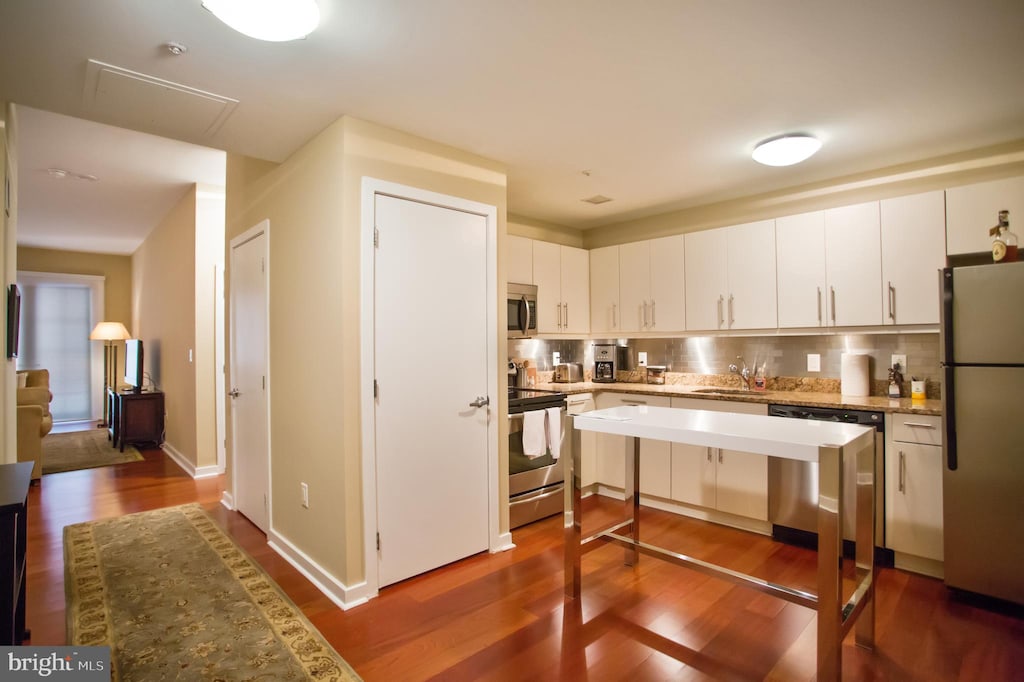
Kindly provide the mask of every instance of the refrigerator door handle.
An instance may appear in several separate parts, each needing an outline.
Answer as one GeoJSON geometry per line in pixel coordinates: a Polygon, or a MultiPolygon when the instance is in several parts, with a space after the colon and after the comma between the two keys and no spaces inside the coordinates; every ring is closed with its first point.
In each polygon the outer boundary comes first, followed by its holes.
{"type": "Polygon", "coordinates": [[[956,471],[958,467],[958,459],[956,433],[955,400],[954,373],[955,367],[944,363],[943,368],[944,374],[943,399],[943,422],[945,429],[943,444],[946,457],[946,466],[951,471],[956,471]]]}
{"type": "Polygon", "coordinates": [[[944,383],[942,392],[944,433],[943,446],[946,457],[946,466],[951,472],[958,469],[958,459],[956,435],[953,334],[953,268],[939,269],[939,284],[942,295],[940,323],[941,327],[940,342],[940,354],[944,375],[944,383]]]}

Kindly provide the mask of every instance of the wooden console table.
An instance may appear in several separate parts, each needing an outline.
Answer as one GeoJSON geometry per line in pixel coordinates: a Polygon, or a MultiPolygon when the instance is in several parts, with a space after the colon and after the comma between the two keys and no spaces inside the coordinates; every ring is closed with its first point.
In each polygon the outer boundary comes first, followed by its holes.
{"type": "Polygon", "coordinates": [[[129,390],[115,393],[111,415],[111,433],[112,446],[119,447],[122,452],[126,444],[147,443],[163,443],[165,406],[164,395],[161,391],[145,391],[137,393],[129,390]]]}
{"type": "Polygon", "coordinates": [[[567,599],[579,599],[581,587],[580,559],[583,553],[597,546],[596,540],[623,545],[626,565],[635,565],[640,552],[817,610],[817,680],[840,680],[842,639],[856,623],[856,644],[870,649],[874,643],[874,513],[875,443],[874,430],[863,426],[685,409],[641,406],[624,406],[573,415],[571,455],[562,457],[565,468],[565,591],[567,599]],[[639,528],[640,438],[707,446],[816,463],[819,470],[817,595],[787,587],[641,542],[639,528]],[[625,519],[585,539],[581,533],[581,492],[580,459],[582,430],[625,436],[633,440],[632,456],[626,455],[625,494],[625,519]],[[856,514],[856,578],[852,596],[843,601],[841,568],[842,542],[843,490],[844,459],[856,458],[855,510],[856,514]]]}
{"type": "Polygon", "coordinates": [[[0,465],[0,646],[17,646],[30,636],[25,626],[26,574],[26,533],[27,499],[33,465],[32,461],[0,465]]]}

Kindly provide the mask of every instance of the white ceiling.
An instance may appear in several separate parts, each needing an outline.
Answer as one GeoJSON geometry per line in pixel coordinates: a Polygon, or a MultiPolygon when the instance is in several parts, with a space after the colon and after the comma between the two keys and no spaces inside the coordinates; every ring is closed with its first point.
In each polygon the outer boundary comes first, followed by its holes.
{"type": "Polygon", "coordinates": [[[234,33],[201,7],[200,0],[88,0],[4,0],[0,5],[0,98],[37,108],[112,123],[274,161],[282,160],[340,115],[349,114],[480,154],[508,165],[510,213],[581,228],[798,185],[1024,138],[1024,3],[1019,0],[820,0],[643,0],[515,0],[319,0],[324,22],[306,41],[264,44],[234,33]],[[153,104],[154,93],[102,101],[88,77],[89,58],[240,101],[221,126],[207,133],[211,113],[153,104]],[[808,162],[791,168],[760,167],[749,158],[757,140],[792,131],[810,132],[824,141],[824,148],[808,162]],[[173,39],[189,47],[187,54],[174,58],[160,46],[173,39]],[[580,200],[598,193],[615,199],[597,207],[580,200]]]}

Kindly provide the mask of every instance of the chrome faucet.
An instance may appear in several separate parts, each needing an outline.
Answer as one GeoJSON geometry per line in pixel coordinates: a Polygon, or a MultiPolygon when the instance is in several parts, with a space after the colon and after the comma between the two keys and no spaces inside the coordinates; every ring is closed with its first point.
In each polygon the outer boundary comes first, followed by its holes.
{"type": "Polygon", "coordinates": [[[743,381],[743,388],[748,391],[752,388],[750,384],[752,377],[752,372],[746,365],[745,360],[740,356],[736,356],[736,359],[742,363],[742,370],[735,363],[729,365],[729,372],[738,375],[743,381]]]}

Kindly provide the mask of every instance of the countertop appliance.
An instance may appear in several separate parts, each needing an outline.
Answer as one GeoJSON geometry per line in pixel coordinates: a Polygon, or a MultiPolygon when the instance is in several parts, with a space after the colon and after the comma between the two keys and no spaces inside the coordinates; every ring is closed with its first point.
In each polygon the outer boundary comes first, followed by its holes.
{"type": "Polygon", "coordinates": [[[1024,403],[1024,262],[947,268],[940,272],[942,299],[940,357],[943,369],[943,494],[944,580],[950,587],[1024,604],[1024,403]]]}
{"type": "MultiPolygon", "coordinates": [[[[768,461],[769,499],[769,519],[773,526],[773,537],[778,540],[811,547],[817,547],[818,463],[771,457],[768,461]]],[[[768,408],[769,416],[849,423],[870,426],[876,430],[875,447],[875,539],[877,548],[884,547],[884,414],[880,412],[836,409],[770,404],[768,408]]],[[[844,498],[850,500],[855,499],[856,463],[850,457],[844,472],[844,498]]],[[[844,509],[843,534],[845,541],[854,540],[855,510],[851,504],[844,509]]]]}
{"type": "Polygon", "coordinates": [[[583,377],[582,364],[578,363],[562,363],[555,366],[553,378],[553,382],[558,383],[568,383],[583,382],[583,377]]]}
{"type": "Polygon", "coordinates": [[[646,371],[646,383],[650,384],[663,385],[665,382],[665,376],[666,366],[654,365],[648,365],[646,371]]]}
{"type": "Polygon", "coordinates": [[[626,369],[625,362],[628,352],[628,348],[612,344],[594,344],[594,366],[593,381],[600,383],[611,383],[616,381],[616,372],[626,369]]]}
{"type": "Polygon", "coordinates": [[[507,283],[507,339],[514,339],[530,338],[537,335],[537,286],[530,284],[507,283]]]}
{"type": "Polygon", "coordinates": [[[509,387],[508,392],[509,445],[509,507],[510,529],[518,527],[547,516],[562,512],[564,508],[564,475],[561,457],[571,456],[571,439],[568,432],[570,426],[566,409],[567,403],[565,393],[541,391],[509,387]],[[522,441],[523,415],[527,412],[535,410],[545,410],[552,407],[560,408],[561,427],[560,459],[555,461],[549,453],[538,457],[530,458],[523,453],[522,441]]]}

